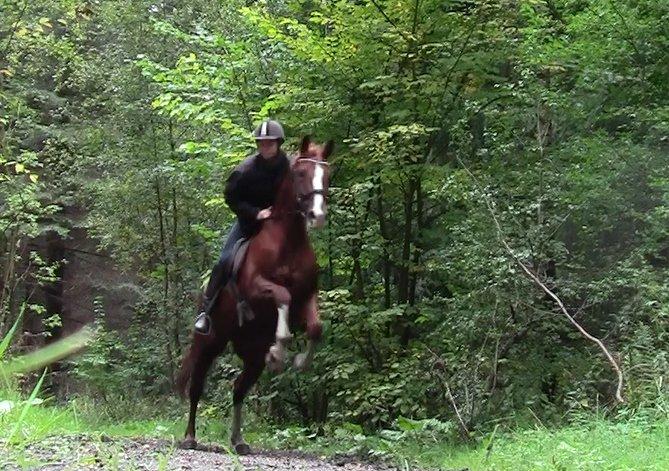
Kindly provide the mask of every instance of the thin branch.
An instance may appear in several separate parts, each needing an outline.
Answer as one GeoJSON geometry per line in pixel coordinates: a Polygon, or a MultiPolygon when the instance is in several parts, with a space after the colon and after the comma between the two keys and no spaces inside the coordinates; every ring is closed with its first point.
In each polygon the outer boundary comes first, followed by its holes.
{"type": "Polygon", "coordinates": [[[551,17],[560,23],[564,26],[568,25],[567,24],[564,19],[561,13],[557,7],[553,2],[552,0],[545,0],[544,4],[545,3],[549,11],[551,17]]]}
{"type": "Polygon", "coordinates": [[[17,28],[24,15],[29,3],[28,0],[25,0],[22,9],[19,14],[14,24],[6,45],[5,46],[2,56],[7,57],[11,43],[17,28]]]}
{"type": "Polygon", "coordinates": [[[490,201],[483,190],[477,179],[460,158],[457,155],[456,158],[462,167],[472,180],[480,192],[495,224],[498,238],[510,256],[521,268],[529,278],[556,302],[563,314],[569,321],[584,337],[597,345],[601,350],[617,374],[618,381],[615,397],[621,403],[625,402],[622,396],[623,382],[623,376],[622,371],[612,355],[605,346],[601,340],[587,332],[569,313],[561,299],[539,279],[539,277],[531,270],[516,256],[504,237],[501,226],[490,201]]]}
{"type": "MultiPolygon", "coordinates": [[[[453,408],[456,415],[460,424],[462,434],[465,439],[470,439],[470,433],[463,419],[454,397],[451,390],[448,382],[443,375],[437,371],[441,368],[436,368],[434,372],[436,376],[444,385],[446,389],[446,395],[453,408]]],[[[424,346],[427,350],[433,357],[438,364],[444,364],[443,360],[440,355],[439,355],[426,345],[424,346]]]]}
{"type": "Polygon", "coordinates": [[[457,405],[453,396],[451,390],[447,381],[443,381],[446,387],[447,396],[452,405],[463,431],[465,432],[465,437],[469,437],[470,433],[461,415],[457,405]]]}
{"type": "Polygon", "coordinates": [[[442,103],[444,101],[450,84],[451,77],[457,66],[458,66],[475,31],[477,26],[479,25],[479,20],[482,14],[479,10],[479,13],[474,21],[473,21],[471,29],[467,33],[465,39],[455,60],[447,72],[445,80],[443,82],[443,88],[447,91],[442,99],[442,103]]]}
{"type": "Polygon", "coordinates": [[[643,56],[633,38],[633,33],[631,32],[626,19],[617,7],[616,2],[610,0],[609,3],[614,12],[620,19],[625,30],[625,32],[621,32],[624,39],[632,48],[637,57],[640,67],[641,65],[642,72],[644,71],[645,61],[643,60],[643,56]]]}
{"type": "Polygon", "coordinates": [[[417,30],[420,5],[421,0],[415,0],[414,6],[413,25],[412,29],[412,33],[415,37],[417,30]]]}
{"type": "Polygon", "coordinates": [[[477,114],[483,111],[489,106],[500,100],[514,97],[511,95],[500,95],[498,96],[493,98],[484,103],[478,107],[474,114],[477,114]]]}
{"type": "Polygon", "coordinates": [[[410,38],[399,27],[386,13],[383,9],[377,2],[376,0],[370,0],[371,2],[382,15],[388,23],[390,23],[398,32],[405,40],[409,41],[410,38]]]}
{"type": "MultiPolygon", "coordinates": [[[[66,246],[63,247],[64,251],[84,254],[102,258],[110,258],[110,256],[106,254],[102,253],[94,252],[89,251],[66,246]]],[[[46,248],[46,244],[31,243],[30,246],[43,249],[46,248]]]]}

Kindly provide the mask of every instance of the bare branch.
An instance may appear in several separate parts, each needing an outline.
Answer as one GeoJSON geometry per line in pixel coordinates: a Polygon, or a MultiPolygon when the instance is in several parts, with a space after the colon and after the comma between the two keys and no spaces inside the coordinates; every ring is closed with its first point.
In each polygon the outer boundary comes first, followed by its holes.
{"type": "Polygon", "coordinates": [[[468,437],[470,433],[461,415],[454,398],[452,394],[451,390],[447,381],[443,381],[446,387],[447,396],[453,407],[457,417],[464,432],[465,437],[468,437]]]}
{"type": "MultiPolygon", "coordinates": [[[[456,415],[460,424],[462,434],[463,438],[468,439],[470,438],[470,433],[463,419],[454,397],[451,390],[448,382],[442,374],[438,370],[441,368],[437,367],[434,371],[434,373],[439,380],[443,383],[446,389],[446,395],[453,408],[456,415]]],[[[432,355],[435,360],[435,364],[443,364],[444,362],[442,358],[439,355],[426,345],[424,345],[428,352],[432,355]]]]}

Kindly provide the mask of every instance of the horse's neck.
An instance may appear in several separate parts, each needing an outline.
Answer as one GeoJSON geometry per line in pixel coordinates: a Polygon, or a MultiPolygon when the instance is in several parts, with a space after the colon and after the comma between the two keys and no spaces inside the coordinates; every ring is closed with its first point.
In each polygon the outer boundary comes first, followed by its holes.
{"type": "Polygon", "coordinates": [[[296,208],[296,197],[293,185],[292,173],[288,170],[279,185],[279,186],[272,212],[279,218],[284,218],[294,212],[296,208]]]}
{"type": "Polygon", "coordinates": [[[307,241],[306,225],[303,217],[297,207],[297,198],[294,190],[293,183],[292,174],[288,171],[279,187],[276,199],[272,209],[272,223],[280,228],[285,236],[285,242],[292,244],[298,245],[307,241]]]}

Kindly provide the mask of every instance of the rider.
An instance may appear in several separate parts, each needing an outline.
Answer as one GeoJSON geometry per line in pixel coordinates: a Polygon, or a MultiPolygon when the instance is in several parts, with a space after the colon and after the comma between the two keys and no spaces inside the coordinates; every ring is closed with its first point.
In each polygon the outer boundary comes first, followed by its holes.
{"type": "Polygon", "coordinates": [[[227,181],[224,194],[226,203],[237,216],[237,220],[230,230],[218,261],[212,270],[208,284],[204,294],[203,304],[204,308],[197,318],[195,324],[196,331],[205,334],[209,332],[210,326],[209,314],[217,294],[227,283],[229,271],[228,264],[233,247],[239,239],[252,237],[260,228],[263,221],[271,216],[271,208],[274,203],[280,182],[289,169],[289,159],[280,147],[286,138],[281,124],[274,120],[264,120],[253,133],[258,151],[249,156],[234,169],[227,181]]]}

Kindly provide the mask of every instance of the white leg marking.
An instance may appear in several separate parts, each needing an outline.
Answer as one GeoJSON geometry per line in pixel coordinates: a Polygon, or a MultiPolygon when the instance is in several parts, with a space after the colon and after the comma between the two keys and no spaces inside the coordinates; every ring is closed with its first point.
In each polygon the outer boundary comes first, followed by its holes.
{"type": "Polygon", "coordinates": [[[278,307],[278,315],[277,326],[275,336],[275,343],[271,346],[267,355],[266,356],[266,364],[272,372],[282,371],[286,354],[285,347],[291,337],[288,322],[289,306],[284,304],[278,307]]]}
{"type": "Polygon", "coordinates": [[[288,319],[289,309],[288,305],[280,305],[278,308],[278,319],[276,331],[276,337],[277,341],[282,342],[289,339],[292,336],[289,330],[288,319]]]}

